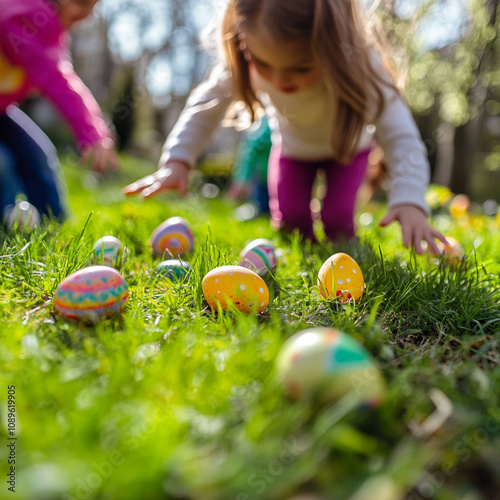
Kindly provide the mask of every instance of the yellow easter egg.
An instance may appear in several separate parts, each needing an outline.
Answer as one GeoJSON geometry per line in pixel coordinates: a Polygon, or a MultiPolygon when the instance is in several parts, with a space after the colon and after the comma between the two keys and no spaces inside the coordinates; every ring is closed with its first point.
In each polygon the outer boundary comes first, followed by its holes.
{"type": "Polygon", "coordinates": [[[354,259],[347,254],[343,253],[336,253],[327,259],[321,267],[318,273],[318,280],[319,292],[323,297],[328,299],[337,298],[340,302],[345,303],[351,301],[358,301],[362,297],[365,287],[364,279],[361,269],[354,259]]]}
{"type": "Polygon", "coordinates": [[[216,310],[220,307],[227,311],[233,307],[242,312],[248,314],[253,312],[258,314],[267,307],[269,300],[269,291],[267,286],[261,277],[254,272],[244,267],[227,265],[215,268],[206,274],[202,282],[202,288],[204,296],[206,300],[212,309],[216,310]]]}

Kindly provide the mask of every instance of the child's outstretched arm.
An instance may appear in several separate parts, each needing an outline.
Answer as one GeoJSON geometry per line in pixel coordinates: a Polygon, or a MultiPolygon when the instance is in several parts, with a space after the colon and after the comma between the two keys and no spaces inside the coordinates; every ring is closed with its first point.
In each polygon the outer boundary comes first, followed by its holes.
{"type": "Polygon", "coordinates": [[[435,237],[447,245],[449,244],[443,235],[428,223],[426,213],[420,208],[414,205],[399,205],[391,208],[386,216],[380,223],[383,228],[394,221],[398,221],[401,226],[404,244],[406,248],[413,246],[417,254],[423,254],[421,242],[425,241],[434,254],[439,254],[440,252],[436,244],[435,237]]]}
{"type": "Polygon", "coordinates": [[[162,191],[171,190],[177,191],[183,194],[187,193],[190,168],[195,166],[204,146],[208,143],[213,133],[219,124],[232,100],[233,89],[229,76],[222,65],[218,65],[213,69],[208,78],[195,89],[188,98],[187,103],[164,145],[162,154],[159,161],[157,171],[125,187],[123,192],[127,195],[137,194],[144,198],[149,198],[162,191]]]}

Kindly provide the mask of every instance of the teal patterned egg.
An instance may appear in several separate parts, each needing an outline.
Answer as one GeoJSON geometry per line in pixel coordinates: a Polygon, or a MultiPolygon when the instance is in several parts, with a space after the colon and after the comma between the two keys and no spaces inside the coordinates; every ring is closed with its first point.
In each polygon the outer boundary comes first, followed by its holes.
{"type": "Polygon", "coordinates": [[[188,281],[191,271],[191,267],[189,263],[183,260],[175,259],[170,259],[162,262],[157,266],[156,271],[161,275],[168,278],[172,282],[184,282],[188,281]]]}

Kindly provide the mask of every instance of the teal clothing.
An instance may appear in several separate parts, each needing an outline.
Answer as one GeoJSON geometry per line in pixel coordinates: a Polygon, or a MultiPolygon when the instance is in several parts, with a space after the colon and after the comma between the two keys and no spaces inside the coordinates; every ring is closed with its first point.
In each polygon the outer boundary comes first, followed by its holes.
{"type": "Polygon", "coordinates": [[[271,148],[271,133],[267,119],[264,115],[259,122],[255,122],[244,134],[240,143],[238,150],[236,163],[233,175],[233,180],[239,183],[244,184],[251,182],[267,184],[267,179],[268,161],[271,148]]]}

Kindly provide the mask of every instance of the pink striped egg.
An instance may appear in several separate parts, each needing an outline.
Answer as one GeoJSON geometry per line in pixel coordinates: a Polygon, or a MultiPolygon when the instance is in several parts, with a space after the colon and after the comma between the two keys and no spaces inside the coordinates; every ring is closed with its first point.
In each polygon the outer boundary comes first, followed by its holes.
{"type": "Polygon", "coordinates": [[[152,233],[150,241],[152,252],[155,256],[162,257],[166,254],[168,256],[178,257],[183,254],[188,254],[193,251],[194,241],[194,237],[187,221],[181,217],[171,217],[158,226],[152,233]]]}
{"type": "Polygon", "coordinates": [[[84,268],[69,275],[60,283],[54,295],[55,310],[63,317],[67,319],[96,323],[101,320],[119,314],[123,309],[128,298],[128,287],[125,281],[118,271],[110,267],[97,265],[84,268]]]}
{"type": "Polygon", "coordinates": [[[240,254],[240,258],[239,265],[247,268],[255,272],[261,277],[266,275],[269,271],[273,271],[277,264],[277,260],[273,244],[268,239],[260,238],[252,241],[246,245],[240,254]]]}

